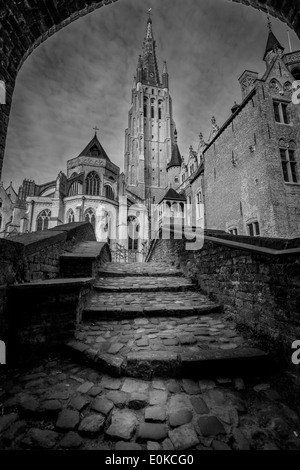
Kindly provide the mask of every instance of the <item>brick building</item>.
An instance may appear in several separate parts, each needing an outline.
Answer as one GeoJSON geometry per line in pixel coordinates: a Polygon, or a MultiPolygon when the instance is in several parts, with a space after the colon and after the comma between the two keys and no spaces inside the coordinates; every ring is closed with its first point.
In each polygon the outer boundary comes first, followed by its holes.
{"type": "Polygon", "coordinates": [[[300,51],[284,54],[284,49],[274,35],[269,24],[270,29],[266,49],[263,59],[266,65],[266,72],[261,78],[254,72],[246,70],[239,79],[242,92],[242,101],[240,105],[235,104],[227,121],[219,129],[213,118],[213,127],[207,144],[200,135],[200,148],[198,152],[198,168],[178,189],[179,193],[183,191],[194,201],[202,199],[205,203],[205,226],[211,229],[220,229],[236,234],[272,237],[294,238],[300,236],[300,171],[299,167],[300,149],[300,106],[293,103],[293,82],[300,77],[300,51]]]}

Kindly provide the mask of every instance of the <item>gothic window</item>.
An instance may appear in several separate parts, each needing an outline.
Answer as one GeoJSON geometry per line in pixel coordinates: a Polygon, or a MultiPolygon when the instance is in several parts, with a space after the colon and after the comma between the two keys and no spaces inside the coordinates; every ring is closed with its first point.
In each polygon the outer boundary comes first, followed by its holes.
{"type": "Polygon", "coordinates": [[[134,164],[131,168],[131,183],[132,185],[136,184],[136,170],[134,164]]]}
{"type": "Polygon", "coordinates": [[[72,209],[70,209],[67,214],[66,222],[69,223],[73,223],[75,221],[75,217],[74,213],[72,209]]]}
{"type": "Polygon", "coordinates": [[[298,67],[297,67],[292,70],[292,74],[295,80],[300,80],[300,68],[298,67]]]}
{"type": "Polygon", "coordinates": [[[288,147],[282,139],[280,141],[280,150],[281,162],[284,180],[286,182],[294,183],[298,183],[297,169],[296,154],[296,146],[295,142],[291,141],[288,147]]]}
{"type": "Polygon", "coordinates": [[[275,118],[276,122],[285,124],[289,124],[289,119],[287,107],[288,107],[288,103],[285,102],[273,101],[274,111],[275,118]]]}
{"type": "Polygon", "coordinates": [[[69,189],[68,196],[69,197],[75,196],[79,194],[79,183],[80,182],[76,181],[73,183],[72,184],[69,189]]]}
{"type": "Polygon", "coordinates": [[[106,185],[105,188],[105,197],[113,200],[114,198],[114,193],[112,187],[110,185],[106,185]]]}
{"type": "Polygon", "coordinates": [[[85,221],[91,223],[95,231],[95,222],[96,224],[95,211],[91,208],[89,208],[85,213],[85,221]]]}
{"type": "Polygon", "coordinates": [[[89,173],[86,178],[86,194],[88,195],[95,196],[99,196],[100,192],[100,178],[98,174],[95,172],[93,171],[89,173]]]}
{"type": "Polygon", "coordinates": [[[248,224],[247,223],[248,235],[253,236],[260,236],[260,228],[259,223],[260,222],[256,221],[248,224]]]}
{"type": "Polygon", "coordinates": [[[284,86],[284,92],[286,92],[287,93],[292,91],[292,86],[291,81],[290,83],[289,81],[285,83],[284,86]]]}
{"type": "Polygon", "coordinates": [[[46,209],[39,214],[37,218],[36,231],[40,231],[47,230],[49,225],[49,221],[51,217],[51,211],[47,209],[46,209]]]}
{"type": "Polygon", "coordinates": [[[138,246],[140,227],[138,221],[135,216],[129,216],[128,219],[128,250],[131,251],[138,251],[138,246]]]}

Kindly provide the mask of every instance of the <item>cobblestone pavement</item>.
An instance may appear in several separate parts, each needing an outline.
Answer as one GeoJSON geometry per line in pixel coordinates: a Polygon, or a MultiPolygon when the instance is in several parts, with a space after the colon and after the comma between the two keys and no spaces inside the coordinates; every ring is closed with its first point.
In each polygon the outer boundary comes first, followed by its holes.
{"type": "Polygon", "coordinates": [[[173,266],[167,265],[164,263],[107,263],[100,271],[104,273],[119,274],[122,276],[137,276],[135,275],[144,276],[181,276],[183,275],[181,271],[173,266]]]}
{"type": "Polygon", "coordinates": [[[193,353],[205,349],[213,349],[228,350],[251,346],[250,342],[245,339],[237,333],[232,322],[225,320],[223,314],[214,314],[210,316],[198,316],[179,318],[173,317],[151,318],[140,318],[132,320],[116,321],[100,321],[92,323],[79,324],[75,337],[79,341],[97,351],[125,357],[129,352],[144,351],[162,351],[180,353],[193,353]]]}
{"type": "Polygon", "coordinates": [[[209,450],[300,449],[299,435],[300,430],[298,417],[286,403],[278,388],[280,381],[278,377],[246,379],[239,377],[217,377],[207,380],[162,380],[144,381],[126,378],[117,379],[104,375],[91,369],[60,357],[55,357],[41,362],[35,368],[21,372],[10,372],[6,376],[2,373],[0,381],[0,397],[2,413],[0,417],[0,449],[30,449],[137,450],[209,450]]]}
{"type": "Polygon", "coordinates": [[[136,292],[130,294],[125,292],[112,294],[108,293],[93,292],[93,294],[88,303],[87,308],[100,307],[103,311],[103,307],[112,308],[124,308],[132,306],[146,308],[155,308],[161,311],[165,309],[173,310],[174,307],[179,307],[185,310],[190,307],[191,311],[195,308],[206,306],[211,306],[216,305],[215,303],[210,301],[206,296],[202,295],[198,292],[152,292],[154,293],[136,291],[136,292]]]}
{"type": "Polygon", "coordinates": [[[188,279],[181,277],[166,277],[144,276],[128,276],[122,278],[122,282],[120,286],[120,278],[114,278],[100,277],[95,284],[95,288],[100,290],[125,291],[134,291],[138,290],[147,291],[147,290],[154,291],[169,290],[171,289],[176,291],[183,290],[194,290],[195,288],[193,284],[188,279]]]}

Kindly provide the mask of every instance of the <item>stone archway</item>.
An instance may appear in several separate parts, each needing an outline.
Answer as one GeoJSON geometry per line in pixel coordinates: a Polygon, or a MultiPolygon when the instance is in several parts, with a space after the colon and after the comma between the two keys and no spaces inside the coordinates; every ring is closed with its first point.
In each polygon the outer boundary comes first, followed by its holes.
{"type": "MultiPolygon", "coordinates": [[[[11,0],[0,7],[0,79],[6,83],[6,105],[0,104],[0,180],[2,170],[6,137],[14,87],[18,72],[26,59],[34,49],[49,37],[73,21],[103,6],[111,4],[119,0],[104,0],[100,1],[90,0],[25,0],[21,1],[11,0]]],[[[287,23],[300,37],[300,7],[297,0],[242,0],[233,0],[263,11],[269,10],[270,14],[287,23]]]]}

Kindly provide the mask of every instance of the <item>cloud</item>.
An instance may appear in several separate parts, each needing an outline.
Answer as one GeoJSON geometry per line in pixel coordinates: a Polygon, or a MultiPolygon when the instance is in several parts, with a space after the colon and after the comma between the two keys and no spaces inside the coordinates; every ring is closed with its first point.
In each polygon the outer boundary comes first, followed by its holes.
{"type": "MultiPolygon", "coordinates": [[[[225,0],[151,0],[146,9],[143,0],[124,0],[102,8],[62,29],[35,50],[23,66],[19,74],[14,95],[5,156],[3,178],[7,186],[11,180],[17,188],[25,177],[34,179],[38,184],[55,179],[60,170],[66,171],[66,161],[80,154],[93,135],[93,128],[96,124],[100,129],[99,138],[111,160],[123,169],[124,147],[124,136],[131,100],[131,86],[146,30],[146,10],[151,6],[153,10],[153,25],[160,71],[163,60],[167,60],[170,77],[170,88],[181,153],[185,156],[191,143],[196,149],[200,130],[208,137],[213,114],[220,125],[228,118],[233,101],[241,101],[241,93],[237,79],[245,69],[255,70],[262,74],[264,70],[262,59],[267,37],[266,16],[259,11],[225,0]]],[[[272,27],[282,44],[287,45],[286,26],[275,20],[272,27]]],[[[293,34],[294,45],[298,45],[298,38],[293,34]]]]}

